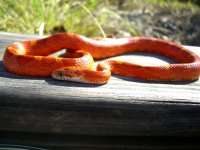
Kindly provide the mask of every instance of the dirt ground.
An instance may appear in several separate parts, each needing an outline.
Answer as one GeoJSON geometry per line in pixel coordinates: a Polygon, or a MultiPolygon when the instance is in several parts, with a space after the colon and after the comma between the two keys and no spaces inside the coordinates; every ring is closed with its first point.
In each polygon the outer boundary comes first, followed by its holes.
{"type": "MultiPolygon", "coordinates": [[[[133,28],[135,29],[139,36],[151,36],[168,40],[178,43],[186,45],[200,46],[200,12],[193,12],[190,10],[174,10],[167,8],[160,8],[150,7],[128,10],[128,11],[122,7],[121,10],[118,10],[118,14],[124,19],[128,21],[133,28]]],[[[124,26],[120,26],[121,22],[119,22],[114,24],[119,24],[118,25],[117,29],[115,25],[115,29],[111,32],[113,33],[119,37],[127,37],[132,36],[129,31],[124,30],[124,26]]],[[[110,20],[112,21],[112,17],[110,20]]],[[[110,30],[112,29],[107,29],[110,30]]]]}

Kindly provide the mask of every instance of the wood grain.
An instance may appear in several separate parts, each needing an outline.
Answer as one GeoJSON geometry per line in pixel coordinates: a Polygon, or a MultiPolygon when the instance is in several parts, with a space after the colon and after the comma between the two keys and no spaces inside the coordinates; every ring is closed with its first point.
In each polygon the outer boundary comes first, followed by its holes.
{"type": "MultiPolygon", "coordinates": [[[[30,35],[22,35],[18,34],[0,33],[0,131],[32,132],[36,133],[67,134],[75,135],[128,136],[200,136],[200,80],[192,82],[166,82],[168,83],[145,81],[136,79],[132,79],[127,77],[113,76],[107,84],[101,86],[59,81],[49,78],[33,78],[18,76],[8,72],[4,68],[2,62],[3,53],[7,45],[12,42],[29,39],[38,38],[40,36],[30,35]]],[[[159,56],[142,53],[124,55],[117,58],[133,61],[139,63],[150,63],[153,65],[173,62],[170,60],[159,56]]],[[[198,47],[187,47],[191,50],[200,55],[200,51],[198,47]]]]}

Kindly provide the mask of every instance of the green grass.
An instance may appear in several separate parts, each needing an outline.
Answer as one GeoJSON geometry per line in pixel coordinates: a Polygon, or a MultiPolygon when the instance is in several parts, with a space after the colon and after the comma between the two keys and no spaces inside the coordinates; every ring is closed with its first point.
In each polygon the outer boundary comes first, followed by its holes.
{"type": "MultiPolygon", "coordinates": [[[[74,2],[73,0],[69,0],[67,4],[64,0],[57,1],[59,0],[20,0],[16,1],[10,0],[1,0],[0,9],[0,31],[23,33],[35,34],[39,33],[39,29],[41,25],[44,25],[44,34],[49,34],[53,33],[57,31],[67,31],[74,32],[86,35],[95,35],[100,30],[99,27],[91,16],[93,10],[98,10],[98,0],[87,0],[83,2],[74,2]],[[82,5],[86,7],[88,11],[82,7],[82,5]],[[91,11],[91,14],[87,13],[91,11]]],[[[98,23],[102,24],[106,18],[106,14],[102,14],[102,15],[96,16],[98,20],[98,23]]]]}
{"type": "MultiPolygon", "coordinates": [[[[63,32],[67,31],[85,35],[86,36],[104,36],[110,34],[109,29],[110,24],[115,20],[119,22],[123,26],[123,30],[125,30],[133,35],[138,35],[137,30],[125,19],[121,17],[117,13],[117,0],[78,0],[80,1],[71,0],[65,1],[67,0],[0,0],[0,31],[31,34],[37,34],[41,33],[46,34],[53,34],[57,32],[63,32]],[[107,32],[104,34],[105,30],[107,32]]],[[[196,10],[196,6],[189,1],[182,3],[177,0],[146,0],[142,1],[136,0],[126,0],[125,3],[130,9],[126,8],[124,9],[131,10],[150,5],[155,7],[171,7],[174,9],[190,9],[194,11],[196,10]]],[[[116,28],[120,25],[116,24],[116,28]]]]}

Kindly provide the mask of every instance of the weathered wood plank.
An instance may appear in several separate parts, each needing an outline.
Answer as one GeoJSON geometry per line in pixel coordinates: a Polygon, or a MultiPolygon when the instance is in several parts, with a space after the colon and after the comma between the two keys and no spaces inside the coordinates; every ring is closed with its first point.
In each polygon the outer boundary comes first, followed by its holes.
{"type": "MultiPolygon", "coordinates": [[[[2,59],[4,50],[8,43],[24,39],[38,38],[38,36],[25,35],[20,35],[1,33],[0,36],[0,95],[0,130],[9,131],[18,131],[44,133],[57,133],[83,135],[91,135],[146,136],[200,136],[200,80],[192,82],[170,82],[166,83],[146,81],[125,77],[113,76],[109,83],[101,86],[59,81],[49,78],[33,78],[18,76],[8,72],[3,68],[2,59]]],[[[138,54],[120,56],[120,59],[130,60],[139,63],[163,64],[172,61],[159,56],[136,53],[138,54]],[[154,58],[148,56],[155,56],[154,58]]],[[[189,48],[200,55],[200,48],[188,47],[189,48]]]]}

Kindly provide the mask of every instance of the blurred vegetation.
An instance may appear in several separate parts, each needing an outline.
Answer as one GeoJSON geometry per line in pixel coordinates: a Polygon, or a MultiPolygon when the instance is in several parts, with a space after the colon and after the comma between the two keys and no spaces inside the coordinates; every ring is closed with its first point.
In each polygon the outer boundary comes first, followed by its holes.
{"type": "Polygon", "coordinates": [[[197,0],[185,0],[184,2],[179,0],[113,0],[72,0],[0,0],[0,31],[9,32],[32,34],[53,34],[57,32],[63,32],[67,31],[85,35],[86,36],[100,36],[104,35],[104,31],[108,35],[113,33],[120,28],[121,28],[132,35],[137,35],[141,34],[138,32],[136,27],[132,26],[128,19],[124,18],[120,15],[120,11],[124,10],[129,11],[140,8],[153,7],[154,9],[158,8],[167,8],[176,10],[180,10],[185,9],[194,12],[198,11],[199,9],[197,0]]]}
{"type": "MultiPolygon", "coordinates": [[[[66,31],[77,32],[83,34],[92,34],[89,32],[97,32],[97,28],[88,13],[81,7],[80,2],[74,2],[73,0],[69,1],[60,0],[19,0],[15,1],[11,0],[1,0],[0,11],[0,30],[2,31],[11,32],[37,34],[44,24],[44,34],[50,34],[50,33],[66,31]]],[[[97,0],[91,2],[87,1],[81,3],[84,5],[92,12],[98,6],[97,0]]],[[[103,22],[106,17],[104,14],[98,17],[99,22],[103,22]]]]}
{"type": "Polygon", "coordinates": [[[194,12],[198,10],[198,6],[195,4],[198,4],[198,1],[196,0],[151,0],[151,3],[155,5],[158,5],[162,7],[171,7],[171,9],[181,10],[184,9],[188,9],[194,12]]]}

